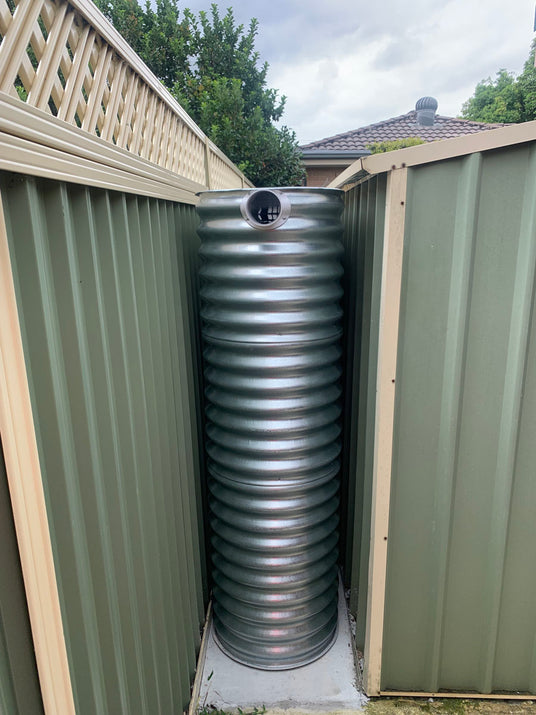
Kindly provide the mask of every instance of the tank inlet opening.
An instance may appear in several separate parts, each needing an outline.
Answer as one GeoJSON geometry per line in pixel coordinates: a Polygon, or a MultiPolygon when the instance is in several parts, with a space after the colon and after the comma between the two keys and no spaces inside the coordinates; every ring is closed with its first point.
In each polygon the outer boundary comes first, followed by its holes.
{"type": "Polygon", "coordinates": [[[290,203],[288,197],[278,191],[264,190],[257,190],[244,197],[241,206],[241,212],[245,220],[252,226],[259,229],[273,229],[283,224],[287,219],[290,213],[290,203]]]}

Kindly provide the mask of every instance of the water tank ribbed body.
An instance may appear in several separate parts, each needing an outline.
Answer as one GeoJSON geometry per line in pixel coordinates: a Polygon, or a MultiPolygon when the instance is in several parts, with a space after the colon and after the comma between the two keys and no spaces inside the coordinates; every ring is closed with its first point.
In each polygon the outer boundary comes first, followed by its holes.
{"type": "Polygon", "coordinates": [[[208,463],[212,540],[214,623],[219,644],[232,658],[257,668],[280,669],[296,667],[315,660],[329,648],[335,638],[337,619],[337,545],[341,375],[341,231],[342,193],[334,190],[300,188],[275,190],[239,190],[201,193],[199,206],[201,246],[201,310],[204,347],[208,463]],[[275,213],[266,212],[263,206],[272,197],[277,205],[275,213]]]}

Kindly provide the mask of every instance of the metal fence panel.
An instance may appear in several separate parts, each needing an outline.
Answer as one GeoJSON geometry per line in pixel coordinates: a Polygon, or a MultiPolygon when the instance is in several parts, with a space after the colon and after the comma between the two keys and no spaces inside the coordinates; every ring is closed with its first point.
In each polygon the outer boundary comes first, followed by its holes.
{"type": "Polygon", "coordinates": [[[536,148],[530,144],[409,169],[399,346],[382,674],[382,690],[417,690],[433,692],[443,689],[489,693],[501,691],[536,693],[536,571],[533,567],[533,546],[536,541],[536,483],[534,479],[536,406],[536,340],[534,302],[536,247],[536,148]]]}
{"type": "Polygon", "coordinates": [[[194,208],[157,200],[33,178],[3,175],[2,190],[30,388],[77,713],[147,713],[180,711],[187,705],[203,616],[203,541],[199,521],[201,501],[199,482],[199,418],[193,397],[199,390],[192,333],[196,322],[191,271],[196,238],[194,208]]]}
{"type": "Polygon", "coordinates": [[[342,511],[341,530],[342,550],[347,582],[351,587],[350,607],[357,620],[357,646],[362,649],[364,645],[368,576],[368,564],[370,529],[370,512],[374,441],[376,376],[377,368],[379,312],[386,189],[386,180],[384,174],[357,185],[346,193],[345,227],[344,236],[345,254],[343,259],[345,272],[344,277],[345,348],[344,431],[342,461],[342,511]]]}
{"type": "Polygon", "coordinates": [[[0,711],[6,715],[42,715],[43,708],[33,646],[12,510],[2,447],[0,442],[0,711]]]}

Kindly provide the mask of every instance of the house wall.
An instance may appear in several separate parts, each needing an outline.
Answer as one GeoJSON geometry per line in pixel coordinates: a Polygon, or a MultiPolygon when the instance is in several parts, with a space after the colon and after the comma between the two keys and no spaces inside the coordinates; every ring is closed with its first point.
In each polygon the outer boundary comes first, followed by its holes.
{"type": "Polygon", "coordinates": [[[324,187],[331,183],[341,172],[344,167],[337,166],[333,167],[306,167],[306,186],[313,186],[324,187]]]}
{"type": "Polygon", "coordinates": [[[206,604],[201,486],[198,344],[196,335],[196,222],[194,206],[31,177],[2,174],[1,189],[48,520],[76,713],[170,713],[187,707],[206,604]]]}

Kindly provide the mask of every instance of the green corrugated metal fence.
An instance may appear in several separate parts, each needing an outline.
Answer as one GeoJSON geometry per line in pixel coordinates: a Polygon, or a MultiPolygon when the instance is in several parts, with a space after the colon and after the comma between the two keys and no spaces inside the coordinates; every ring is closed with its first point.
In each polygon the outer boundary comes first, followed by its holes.
{"type": "Polygon", "coordinates": [[[364,643],[368,574],[368,560],[370,529],[370,510],[375,414],[375,390],[378,344],[378,324],[381,278],[386,183],[384,175],[358,185],[346,193],[344,242],[345,384],[344,431],[342,461],[342,550],[346,581],[350,587],[350,609],[357,619],[356,645],[363,650],[364,643]]]}
{"type": "Polygon", "coordinates": [[[536,692],[536,570],[533,563],[536,540],[536,341],[534,303],[536,248],[536,146],[530,144],[414,168],[409,171],[398,364],[382,679],[382,689],[506,691],[536,692]]]}
{"type": "MultiPolygon", "coordinates": [[[[442,690],[482,693],[536,693],[536,572],[533,555],[536,538],[536,319],[535,315],[536,217],[536,144],[529,143],[408,168],[391,479],[391,492],[380,691],[435,692],[442,690]]],[[[372,176],[347,192],[348,309],[346,464],[350,485],[355,477],[355,497],[349,488],[348,580],[352,587],[352,607],[357,609],[358,645],[362,647],[365,633],[374,441],[376,374],[380,309],[382,236],[385,200],[380,192],[387,175],[372,176]],[[363,304],[363,318],[354,318],[363,304]]]]}
{"type": "MultiPolygon", "coordinates": [[[[201,354],[197,306],[197,244],[195,211],[192,206],[22,176],[2,175],[1,184],[71,674],[78,713],[178,713],[188,704],[207,592],[204,551],[201,354]]],[[[536,693],[536,571],[532,566],[536,529],[536,340],[535,309],[536,223],[536,148],[526,144],[407,167],[408,191],[400,206],[406,206],[397,370],[388,380],[395,395],[389,531],[375,536],[388,546],[383,634],[380,690],[536,693]]],[[[376,429],[383,416],[376,409],[385,233],[391,186],[387,174],[369,177],[347,192],[345,279],[346,342],[342,514],[342,557],[357,623],[357,646],[365,645],[370,552],[376,429]]],[[[0,664],[1,685],[11,685],[4,660],[0,664]]]]}
{"type": "Polygon", "coordinates": [[[77,713],[180,713],[188,704],[204,612],[204,569],[200,451],[200,403],[195,285],[195,209],[189,206],[28,177],[3,175],[1,184],[14,277],[72,681],[77,713]]]}
{"type": "Polygon", "coordinates": [[[42,715],[43,709],[35,659],[20,562],[2,447],[0,442],[0,712],[4,715],[42,715]]]}

